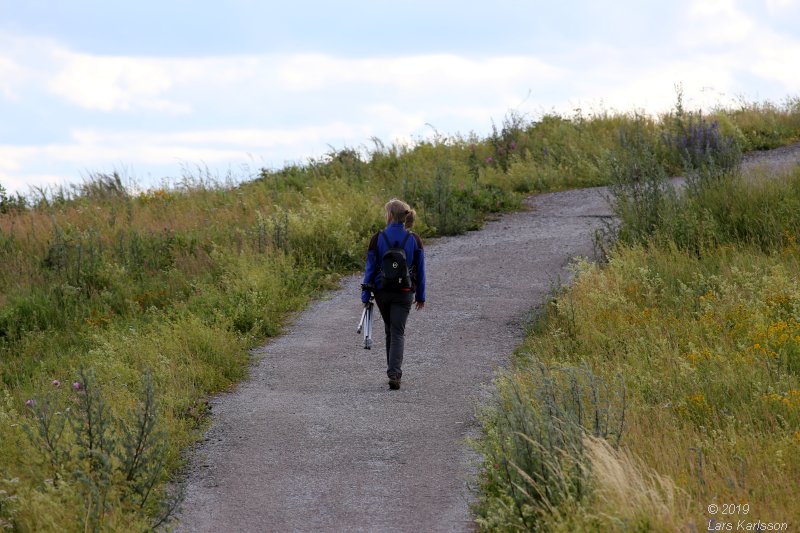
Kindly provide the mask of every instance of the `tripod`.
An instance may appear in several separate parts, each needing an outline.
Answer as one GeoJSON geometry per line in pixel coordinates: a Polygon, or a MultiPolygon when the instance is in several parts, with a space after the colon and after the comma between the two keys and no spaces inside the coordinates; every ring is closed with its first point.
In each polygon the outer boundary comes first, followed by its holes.
{"type": "Polygon", "coordinates": [[[369,301],[365,306],[363,310],[359,324],[357,329],[357,333],[363,333],[364,337],[364,349],[371,349],[372,343],[372,330],[374,301],[374,296],[372,293],[372,286],[367,284],[363,284],[361,289],[370,291],[370,297],[369,301]]]}

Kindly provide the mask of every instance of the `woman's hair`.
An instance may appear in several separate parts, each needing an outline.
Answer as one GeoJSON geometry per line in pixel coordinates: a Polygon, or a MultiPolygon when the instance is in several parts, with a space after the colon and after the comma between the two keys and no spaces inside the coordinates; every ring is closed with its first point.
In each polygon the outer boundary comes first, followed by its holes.
{"type": "Polygon", "coordinates": [[[416,212],[406,203],[398,199],[394,198],[384,205],[387,223],[404,223],[405,227],[409,229],[413,226],[416,216],[416,212]]]}

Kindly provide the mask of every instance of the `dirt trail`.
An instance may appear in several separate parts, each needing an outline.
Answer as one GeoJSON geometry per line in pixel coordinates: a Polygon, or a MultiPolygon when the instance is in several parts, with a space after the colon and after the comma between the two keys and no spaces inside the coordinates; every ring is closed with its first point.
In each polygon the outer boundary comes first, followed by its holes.
{"type": "MultiPolygon", "coordinates": [[[[592,234],[609,214],[603,187],[540,195],[528,200],[531,210],[510,214],[488,224],[480,231],[428,243],[425,254],[428,271],[428,301],[424,311],[411,313],[408,324],[402,390],[389,391],[385,375],[385,353],[381,333],[370,351],[364,350],[355,329],[360,313],[358,277],[347,277],[340,288],[299,315],[281,336],[260,349],[250,378],[233,392],[213,399],[213,425],[191,461],[178,531],[469,531],[473,526],[468,504],[473,498],[468,486],[471,454],[463,441],[476,430],[475,404],[492,378],[493,369],[503,363],[522,339],[524,324],[532,306],[544,301],[554,284],[569,279],[565,267],[573,257],[593,255],[592,234]]],[[[800,160],[800,144],[775,155],[775,161],[800,160]]],[[[769,153],[747,161],[771,161],[769,153]]],[[[377,319],[376,334],[383,330],[377,319]]]]}

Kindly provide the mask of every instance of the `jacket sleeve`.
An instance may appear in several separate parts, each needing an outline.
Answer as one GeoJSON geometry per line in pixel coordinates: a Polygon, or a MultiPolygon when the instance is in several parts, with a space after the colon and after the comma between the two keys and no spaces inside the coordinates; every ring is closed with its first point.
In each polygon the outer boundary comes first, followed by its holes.
{"type": "Polygon", "coordinates": [[[426,298],[426,279],[425,266],[424,251],[421,240],[415,235],[419,247],[415,256],[415,264],[414,266],[416,274],[416,280],[417,284],[415,297],[417,302],[425,302],[426,298]]]}
{"type": "MultiPolygon", "coordinates": [[[[367,255],[364,278],[363,279],[363,283],[374,283],[374,279],[378,269],[377,252],[377,233],[371,240],[367,251],[367,255]]],[[[370,296],[370,292],[362,289],[361,296],[361,301],[368,304],[370,296]]]]}

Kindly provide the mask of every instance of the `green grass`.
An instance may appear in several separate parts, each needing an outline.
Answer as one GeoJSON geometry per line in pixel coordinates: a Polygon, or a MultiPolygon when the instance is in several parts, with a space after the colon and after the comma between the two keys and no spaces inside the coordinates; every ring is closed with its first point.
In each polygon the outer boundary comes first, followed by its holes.
{"type": "MultiPolygon", "coordinates": [[[[666,174],[651,147],[638,147],[631,159],[618,166],[615,207],[622,222],[605,265],[577,263],[574,286],[557,295],[518,349],[511,369],[497,377],[497,401],[484,415],[485,436],[477,444],[486,459],[481,477],[482,497],[476,508],[481,526],[488,531],[525,529],[547,531],[670,531],[707,528],[709,503],[749,504],[752,521],[800,523],[795,491],[800,469],[800,252],[800,169],[769,175],[762,169],[743,175],[713,166],[695,169],[684,192],[675,195],[662,182],[666,174]],[[549,455],[547,474],[580,481],[585,490],[578,493],[567,485],[543,499],[530,489],[528,479],[539,480],[529,461],[550,443],[548,434],[534,429],[545,412],[583,437],[549,455]],[[553,382],[554,393],[541,396],[541,376],[566,371],[592,376],[592,384],[584,395],[596,400],[563,413],[546,408],[553,398],[575,396],[570,381],[553,382]],[[599,435],[587,412],[601,417],[625,412],[623,433],[599,435]],[[574,412],[584,412],[584,420],[575,422],[574,412]],[[524,437],[530,450],[514,444],[524,437]]],[[[619,161],[631,154],[623,149],[619,161]]]]}
{"type": "MultiPolygon", "coordinates": [[[[480,227],[487,214],[518,208],[526,193],[608,183],[622,147],[620,132],[637,126],[667,170],[679,170],[678,157],[660,142],[666,132],[679,128],[674,116],[656,118],[602,113],[592,117],[548,115],[534,122],[511,115],[486,138],[453,136],[406,147],[377,145],[368,154],[346,148],[309,163],[261,173],[255,180],[233,188],[202,179],[185,179],[180,186],[134,194],[124,189],[117,175],[96,175],[80,187],[30,199],[0,193],[0,382],[0,525],[22,531],[145,530],[165,512],[164,483],[182,462],[181,453],[200,436],[207,421],[206,397],[230,387],[248,374],[248,349],[279,333],[288,314],[304,307],[315,295],[334,286],[341,275],[361,268],[368,237],[382,226],[381,205],[392,196],[402,197],[418,210],[418,232],[424,236],[455,234],[480,227]],[[148,464],[142,471],[155,477],[154,493],[144,502],[126,473],[126,428],[143,428],[136,415],[147,402],[142,376],[152,375],[155,429],[145,448],[163,450],[164,465],[148,464]],[[70,389],[82,370],[94,376],[91,394],[103,406],[108,443],[100,451],[81,438],[91,409],[80,409],[90,392],[70,389]],[[64,428],[54,448],[46,444],[63,421],[64,428]]],[[[727,112],[725,128],[739,128],[745,148],[755,146],[767,131],[778,131],[776,144],[798,138],[797,105],[781,107],[752,106],[727,112]]]]}
{"type": "Polygon", "coordinates": [[[800,141],[798,130],[800,126],[800,97],[788,97],[783,104],[776,104],[768,102],[756,103],[742,103],[739,107],[716,110],[711,116],[719,120],[724,131],[739,141],[745,151],[770,149],[785,145],[787,141],[792,142],[800,141]]]}

